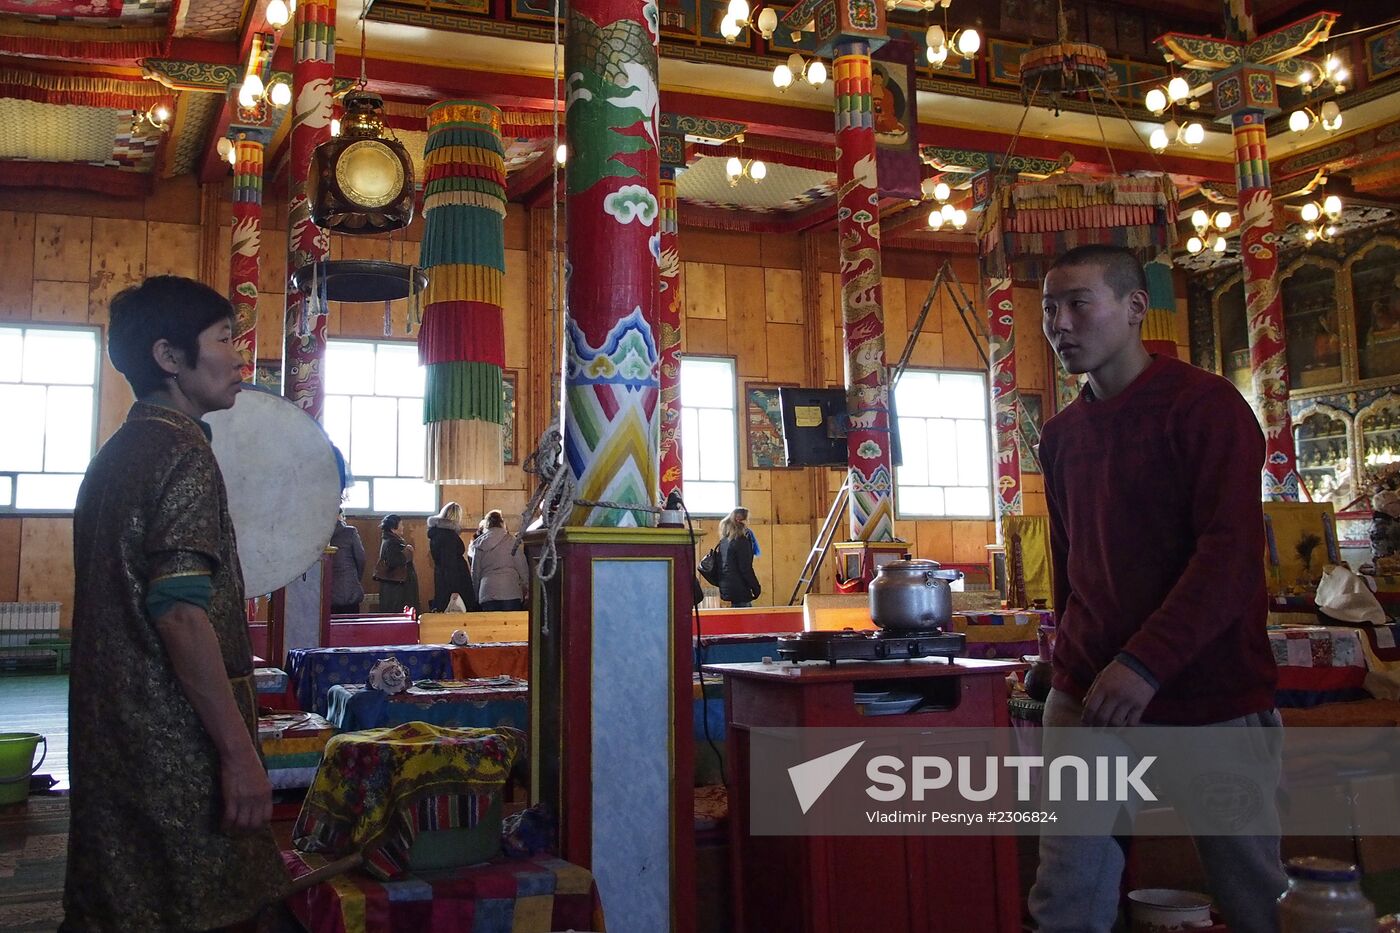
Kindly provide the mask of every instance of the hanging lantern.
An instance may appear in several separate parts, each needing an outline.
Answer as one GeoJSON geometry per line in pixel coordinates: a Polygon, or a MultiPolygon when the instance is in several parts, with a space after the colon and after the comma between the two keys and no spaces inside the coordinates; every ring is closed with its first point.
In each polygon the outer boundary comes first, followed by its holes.
{"type": "Polygon", "coordinates": [[[314,149],[306,188],[314,224],[340,234],[376,234],[403,228],[411,222],[414,211],[414,183],[412,165],[404,145],[385,131],[381,96],[361,89],[346,93],[340,133],[314,149]]]}

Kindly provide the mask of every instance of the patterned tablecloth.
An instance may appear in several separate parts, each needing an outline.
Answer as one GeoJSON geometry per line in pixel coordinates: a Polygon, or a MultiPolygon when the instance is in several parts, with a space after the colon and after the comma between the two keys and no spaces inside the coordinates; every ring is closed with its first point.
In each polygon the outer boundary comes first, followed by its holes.
{"type": "Polygon", "coordinates": [[[259,694],[281,694],[285,692],[289,682],[288,674],[280,669],[269,667],[260,667],[255,669],[254,674],[255,691],[259,694]]]}
{"type": "Polygon", "coordinates": [[[1042,626],[1053,627],[1054,612],[1036,609],[992,612],[966,612],[953,614],[953,629],[966,635],[967,643],[966,656],[973,658],[989,658],[1018,659],[1025,655],[1037,653],[1039,636],[1042,626]]]}
{"type": "Polygon", "coordinates": [[[528,681],[530,661],[528,642],[482,642],[459,647],[454,646],[451,650],[452,675],[455,680],[466,680],[495,677],[503,675],[528,681]]]}
{"type": "Polygon", "coordinates": [[[1313,626],[1272,627],[1267,634],[1278,667],[1277,702],[1280,707],[1309,707],[1323,703],[1364,698],[1367,669],[1361,633],[1357,628],[1313,626]]]}
{"type": "Polygon", "coordinates": [[[418,683],[404,692],[392,696],[366,688],[365,684],[333,685],[328,692],[328,720],[338,729],[348,732],[418,721],[440,726],[475,728],[492,728],[505,725],[525,731],[529,722],[528,683],[508,676],[464,681],[440,681],[436,687],[418,683]]]}
{"type": "MultiPolygon", "coordinates": [[[[374,931],[433,931],[437,933],[546,933],[565,930],[603,931],[602,907],[593,877],[588,870],[556,858],[538,857],[531,859],[496,861],[427,877],[407,876],[398,881],[380,882],[359,871],[314,886],[287,899],[293,913],[310,933],[370,933],[374,931]]],[[[294,879],[325,864],[323,857],[290,851],[283,856],[294,879]]]]}
{"type": "Polygon", "coordinates": [[[369,671],[378,660],[392,656],[404,664],[411,680],[451,680],[454,674],[450,647],[437,645],[401,645],[355,648],[332,648],[292,649],[288,651],[288,672],[293,682],[300,708],[325,716],[328,710],[327,695],[331,687],[337,684],[363,684],[367,682],[369,671]]]}
{"type": "Polygon", "coordinates": [[[259,717],[259,742],[270,781],[274,789],[292,789],[310,787],[320,764],[326,743],[335,735],[335,729],[326,719],[313,713],[280,713],[259,717]]]}

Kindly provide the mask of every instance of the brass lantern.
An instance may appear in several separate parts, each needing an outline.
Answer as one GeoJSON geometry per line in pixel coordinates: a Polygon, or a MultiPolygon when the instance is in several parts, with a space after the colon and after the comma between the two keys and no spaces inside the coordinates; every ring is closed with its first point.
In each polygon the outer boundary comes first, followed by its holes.
{"type": "Polygon", "coordinates": [[[337,233],[355,235],[382,233],[406,227],[414,214],[414,184],[412,164],[403,144],[386,133],[382,117],[383,101],[379,95],[359,88],[345,94],[341,134],[319,145],[313,152],[307,184],[312,220],[317,225],[337,233]]]}

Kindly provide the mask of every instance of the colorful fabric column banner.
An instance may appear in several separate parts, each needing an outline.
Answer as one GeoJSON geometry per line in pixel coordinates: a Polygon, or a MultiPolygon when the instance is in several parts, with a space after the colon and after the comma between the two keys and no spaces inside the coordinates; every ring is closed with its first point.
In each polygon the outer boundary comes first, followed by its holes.
{"type": "Polygon", "coordinates": [[[1149,309],[1143,324],[1141,333],[1144,344],[1149,352],[1174,358],[1178,356],[1175,288],[1170,251],[1163,249],[1151,260],[1143,264],[1148,285],[1149,309]]]}
{"type": "Polygon", "coordinates": [[[986,306],[989,328],[990,377],[994,424],[996,513],[998,517],[1023,514],[1021,467],[1017,440],[1020,412],[1015,350],[1013,283],[1009,271],[995,272],[995,259],[984,262],[983,278],[986,284],[986,306]]]}
{"type": "Polygon", "coordinates": [[[234,343],[240,353],[244,381],[252,381],[257,354],[257,332],[262,212],[262,197],[265,147],[261,139],[244,137],[236,140],[232,205],[232,228],[230,274],[230,298],[235,310],[234,343]]]}
{"type": "Polygon", "coordinates": [[[658,190],[660,209],[660,302],[659,306],[660,362],[659,388],[660,397],[660,496],[663,501],[673,492],[682,492],[681,411],[680,382],[682,310],[680,287],[680,263],[678,251],[678,206],[674,168],[662,167],[658,190]]]}
{"type": "Polygon", "coordinates": [[[894,40],[884,44],[872,58],[872,95],[873,121],[877,151],[877,170],[880,196],[913,199],[921,199],[922,162],[919,152],[917,137],[918,116],[916,90],[917,46],[906,40],[894,40]]]}
{"type": "Polygon", "coordinates": [[[506,210],[506,174],[499,108],[470,101],[446,101],[427,108],[428,135],[424,159],[424,233],[419,260],[428,277],[424,317],[418,340],[420,361],[426,368],[424,419],[427,426],[426,480],[438,483],[482,484],[503,482],[504,354],[502,291],[505,274],[504,221],[506,210]]]}
{"type": "Polygon", "coordinates": [[[855,541],[893,541],[893,491],[889,389],[885,357],[875,131],[872,108],[872,65],[868,41],[846,39],[838,43],[834,59],[841,300],[844,333],[849,424],[848,441],[850,496],[850,533],[855,541]]]}
{"type": "Polygon", "coordinates": [[[1264,501],[1297,501],[1300,492],[1289,406],[1289,388],[1282,300],[1278,279],[1278,245],[1274,224],[1264,116],[1261,112],[1245,110],[1232,115],[1241,228],[1240,238],[1254,401],[1266,442],[1266,459],[1261,482],[1264,501]]]}
{"type": "MultiPolygon", "coordinates": [[[[575,484],[577,500],[654,507],[658,499],[660,363],[657,338],[661,246],[659,184],[657,57],[658,22],[656,5],[648,0],[581,0],[570,5],[566,52],[568,161],[567,308],[564,440],[566,464],[575,484]]],[[[572,525],[631,526],[649,523],[649,514],[598,505],[576,505],[569,520],[572,525]]]]}
{"type": "MultiPolygon", "coordinates": [[[[312,223],[306,185],[312,153],[318,145],[330,138],[334,68],[335,0],[300,0],[295,9],[294,32],[293,101],[291,118],[288,193],[288,277],[308,263],[325,261],[329,253],[329,234],[312,223]]],[[[324,402],[323,367],[326,339],[326,309],[319,302],[288,287],[284,330],[283,395],[319,420],[324,402]]]]}

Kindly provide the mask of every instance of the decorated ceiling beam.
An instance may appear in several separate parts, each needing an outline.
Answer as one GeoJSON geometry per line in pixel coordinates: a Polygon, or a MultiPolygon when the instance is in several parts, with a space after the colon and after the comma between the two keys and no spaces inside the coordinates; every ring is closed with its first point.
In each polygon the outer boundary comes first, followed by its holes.
{"type": "Polygon", "coordinates": [[[0,58],[0,97],[25,100],[41,103],[143,111],[160,102],[173,107],[174,96],[171,90],[144,80],[140,72],[130,68],[115,68],[110,66],[36,61],[31,59],[0,58]]]}

